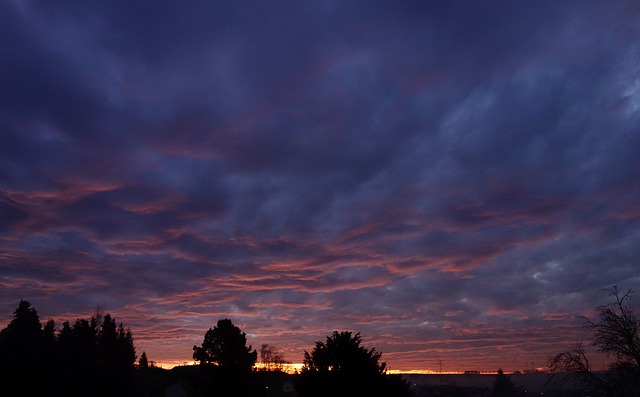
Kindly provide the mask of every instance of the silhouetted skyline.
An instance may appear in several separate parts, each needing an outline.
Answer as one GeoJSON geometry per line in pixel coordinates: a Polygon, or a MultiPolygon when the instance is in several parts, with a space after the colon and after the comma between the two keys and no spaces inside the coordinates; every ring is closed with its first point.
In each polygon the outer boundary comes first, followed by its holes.
{"type": "Polygon", "coordinates": [[[11,0],[0,3],[0,214],[0,324],[6,325],[21,298],[34,304],[43,322],[91,317],[99,306],[132,328],[137,349],[161,365],[191,362],[192,348],[220,318],[231,318],[246,334],[249,345],[276,345],[290,362],[301,362],[305,349],[334,330],[361,332],[365,343],[382,352],[390,370],[520,370],[532,363],[541,368],[555,352],[585,337],[579,317],[607,300],[601,288],[640,288],[640,169],[637,158],[640,150],[640,8],[636,2],[410,2],[226,1],[211,3],[98,1],[57,3],[11,0]]]}

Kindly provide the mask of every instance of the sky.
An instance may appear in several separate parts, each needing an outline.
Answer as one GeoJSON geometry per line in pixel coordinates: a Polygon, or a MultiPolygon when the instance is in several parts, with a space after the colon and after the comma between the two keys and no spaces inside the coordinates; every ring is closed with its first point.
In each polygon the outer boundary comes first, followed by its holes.
{"type": "Polygon", "coordinates": [[[548,358],[574,342],[591,340],[579,317],[610,301],[605,288],[640,289],[640,7],[638,1],[165,1],[64,1],[0,0],[0,328],[7,325],[21,298],[32,302],[43,321],[88,318],[100,307],[132,330],[137,351],[166,366],[192,361],[192,348],[220,318],[229,318],[246,333],[249,345],[276,345],[290,362],[301,362],[304,352],[335,330],[361,332],[364,346],[377,348],[391,370],[519,370],[544,366],[548,358]]]}

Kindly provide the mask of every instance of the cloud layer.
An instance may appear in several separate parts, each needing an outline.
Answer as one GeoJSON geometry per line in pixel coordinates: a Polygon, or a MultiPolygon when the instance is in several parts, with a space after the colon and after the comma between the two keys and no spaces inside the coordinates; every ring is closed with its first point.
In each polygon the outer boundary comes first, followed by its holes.
{"type": "Polygon", "coordinates": [[[138,349],[160,363],[190,362],[191,348],[219,318],[229,317],[245,331],[254,347],[266,342],[280,347],[290,361],[301,362],[303,352],[333,330],[362,331],[365,343],[381,350],[391,369],[438,369],[440,359],[445,369],[521,369],[527,361],[542,365],[549,355],[585,336],[576,317],[607,301],[602,287],[638,288],[640,260],[640,26],[640,8],[633,2],[598,4],[579,2],[443,2],[217,2],[211,5],[174,2],[50,2],[10,0],[0,3],[0,258],[0,317],[6,325],[20,298],[32,301],[43,317],[64,320],[90,316],[98,305],[132,328],[138,349]]]}

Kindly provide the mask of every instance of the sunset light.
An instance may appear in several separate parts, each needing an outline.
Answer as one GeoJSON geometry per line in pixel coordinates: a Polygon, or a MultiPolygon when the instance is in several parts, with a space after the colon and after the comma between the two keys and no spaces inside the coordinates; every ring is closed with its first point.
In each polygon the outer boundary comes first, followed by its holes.
{"type": "Polygon", "coordinates": [[[487,375],[485,383],[550,372],[551,358],[567,349],[589,358],[589,371],[608,371],[619,357],[592,344],[595,327],[584,320],[596,318],[600,305],[617,305],[612,291],[631,292],[624,303],[637,312],[640,277],[640,10],[639,2],[528,1],[258,1],[168,2],[7,0],[0,2],[0,240],[0,330],[9,327],[23,299],[37,310],[41,333],[62,346],[81,333],[98,355],[88,360],[100,372],[118,343],[131,370],[144,352],[151,367],[195,373],[194,365],[223,378],[204,335],[225,318],[247,337],[244,356],[228,365],[298,375],[308,355],[335,332],[350,332],[392,374],[487,375]],[[260,361],[268,346],[282,367],[260,361]],[[117,323],[101,323],[107,314],[117,323]]]}

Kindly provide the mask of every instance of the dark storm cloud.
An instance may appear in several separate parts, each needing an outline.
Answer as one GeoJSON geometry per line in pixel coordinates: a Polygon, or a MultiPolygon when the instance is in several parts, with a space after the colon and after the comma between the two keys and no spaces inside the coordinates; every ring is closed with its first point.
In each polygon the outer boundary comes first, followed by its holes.
{"type": "Polygon", "coordinates": [[[449,369],[515,369],[511,360],[544,362],[547,355],[574,341],[579,332],[575,318],[606,299],[599,289],[616,284],[624,288],[638,285],[640,169],[635,158],[640,145],[640,52],[637,22],[640,11],[633,3],[507,2],[219,2],[214,5],[171,2],[46,2],[14,0],[0,4],[0,272],[0,308],[7,318],[20,298],[30,298],[45,318],[88,316],[100,305],[131,326],[142,346],[156,361],[179,363],[189,360],[191,347],[219,317],[232,317],[249,335],[254,346],[266,342],[282,347],[292,361],[300,361],[302,351],[336,328],[362,331],[367,341],[381,348],[393,369],[436,368],[438,359],[450,360],[449,369]]]}

